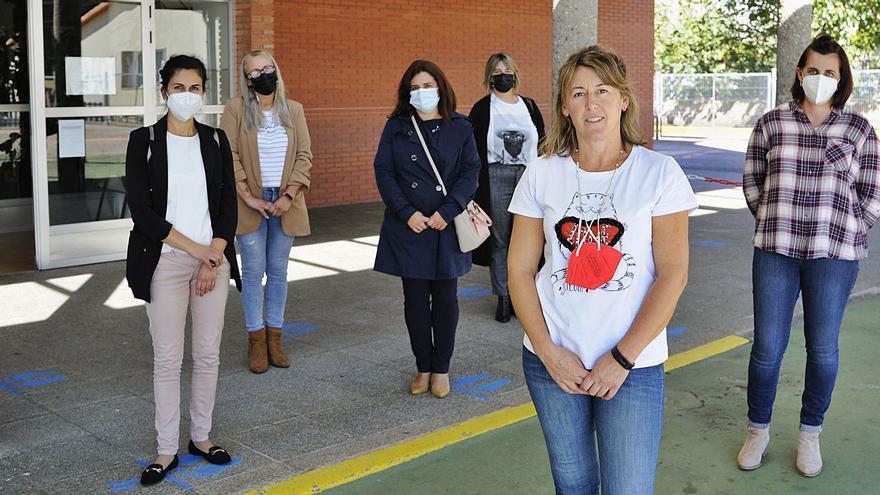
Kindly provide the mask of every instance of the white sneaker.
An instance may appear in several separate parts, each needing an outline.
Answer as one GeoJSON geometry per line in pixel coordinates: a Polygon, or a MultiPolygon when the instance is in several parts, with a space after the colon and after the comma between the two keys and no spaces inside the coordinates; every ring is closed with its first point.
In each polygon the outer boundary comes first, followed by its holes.
{"type": "Polygon", "coordinates": [[[823,465],[821,456],[819,440],[820,432],[810,432],[798,431],[796,467],[802,476],[809,477],[815,477],[820,473],[823,465]]]}
{"type": "Polygon", "coordinates": [[[749,426],[747,432],[747,436],[744,444],[737,457],[737,464],[740,470],[754,470],[761,466],[762,460],[769,443],[769,428],[760,429],[749,426]]]}

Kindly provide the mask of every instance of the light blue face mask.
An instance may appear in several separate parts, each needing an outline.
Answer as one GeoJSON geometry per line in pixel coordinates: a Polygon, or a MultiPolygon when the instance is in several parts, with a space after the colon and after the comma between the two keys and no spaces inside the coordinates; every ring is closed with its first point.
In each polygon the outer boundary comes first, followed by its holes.
{"type": "Polygon", "coordinates": [[[419,111],[425,113],[431,113],[436,109],[440,99],[439,94],[439,90],[436,88],[421,88],[411,92],[410,104],[419,111]]]}

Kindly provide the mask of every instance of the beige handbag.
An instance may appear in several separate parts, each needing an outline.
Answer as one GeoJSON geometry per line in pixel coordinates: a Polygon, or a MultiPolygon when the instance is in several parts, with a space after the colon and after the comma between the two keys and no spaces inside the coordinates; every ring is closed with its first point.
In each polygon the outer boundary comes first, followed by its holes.
{"type": "MultiPolygon", "coordinates": [[[[464,211],[455,217],[454,224],[459,243],[460,250],[464,253],[470,252],[480,246],[490,235],[490,228],[492,224],[492,220],[476,202],[471,200],[464,211]]],[[[411,119],[423,148],[444,195],[448,194],[446,187],[434,162],[414,114],[411,119]]]]}

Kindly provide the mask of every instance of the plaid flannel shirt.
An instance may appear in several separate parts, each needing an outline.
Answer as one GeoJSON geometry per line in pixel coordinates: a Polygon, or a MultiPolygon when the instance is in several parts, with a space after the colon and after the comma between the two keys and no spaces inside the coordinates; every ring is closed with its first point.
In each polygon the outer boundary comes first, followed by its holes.
{"type": "Polygon", "coordinates": [[[863,116],[835,107],[830,116],[816,129],[794,100],[764,114],[758,121],[752,133],[746,154],[743,184],[745,198],[756,221],[753,243],[757,248],[800,259],[827,258],[845,260],[859,260],[868,255],[867,233],[880,215],[880,151],[875,130],[863,116]]]}

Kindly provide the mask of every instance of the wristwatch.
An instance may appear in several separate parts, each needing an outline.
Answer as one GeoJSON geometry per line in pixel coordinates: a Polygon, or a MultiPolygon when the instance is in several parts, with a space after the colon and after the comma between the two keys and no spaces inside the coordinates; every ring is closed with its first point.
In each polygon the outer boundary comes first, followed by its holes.
{"type": "Polygon", "coordinates": [[[633,369],[634,363],[631,362],[624,356],[622,354],[616,346],[611,349],[611,353],[614,359],[625,369],[629,371],[633,369]]]}
{"type": "Polygon", "coordinates": [[[291,201],[295,200],[294,199],[294,196],[292,195],[287,191],[286,191],[282,194],[286,197],[291,201]]]}

